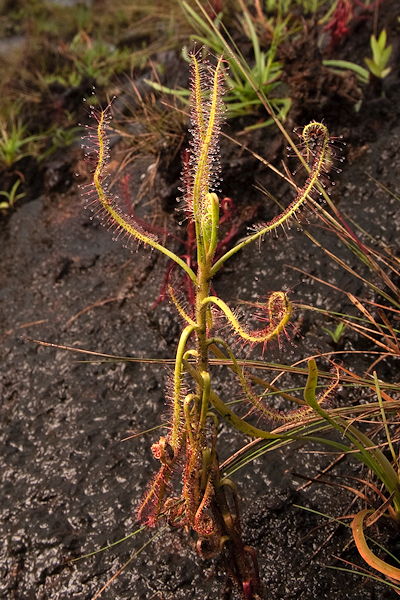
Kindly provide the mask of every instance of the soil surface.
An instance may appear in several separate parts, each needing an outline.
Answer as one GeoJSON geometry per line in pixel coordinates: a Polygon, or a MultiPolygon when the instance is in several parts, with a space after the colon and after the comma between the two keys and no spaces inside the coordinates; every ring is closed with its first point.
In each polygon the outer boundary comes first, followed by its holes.
{"type": "MultiPolygon", "coordinates": [[[[180,328],[174,308],[166,302],[156,304],[168,261],[142,248],[133,253],[112,240],[112,235],[85,211],[74,173],[82,160],[79,149],[59,155],[46,166],[41,188],[0,222],[1,397],[0,430],[2,485],[1,500],[0,595],[10,600],[90,600],[101,587],[135,552],[139,553],[101,598],[117,600],[203,600],[229,597],[225,576],[217,562],[198,559],[191,540],[182,532],[163,527],[155,531],[145,531],[115,547],[72,564],[71,559],[99,549],[137,530],[133,512],[156,466],[149,449],[158,431],[121,442],[127,436],[163,423],[164,387],[169,370],[158,364],[120,361],[102,362],[97,358],[37,344],[28,338],[119,356],[173,358],[180,328]]],[[[245,541],[257,549],[265,595],[269,600],[390,600],[396,593],[378,583],[327,568],[342,565],[332,555],[357,561],[346,527],[315,526],[326,521],[298,507],[305,506],[333,516],[354,512],[353,495],[317,483],[300,490],[304,482],[295,475],[314,476],[329,463],[329,457],[311,452],[317,448],[290,446],[257,460],[235,475],[242,502],[245,541]]],[[[358,112],[340,96],[328,97],[322,106],[295,109],[296,126],[310,118],[324,118],[333,135],[342,135],[347,143],[342,173],[331,175],[336,184],[330,194],[342,212],[398,253],[399,229],[398,200],[376,185],[374,178],[400,197],[398,175],[400,168],[400,85],[398,72],[385,79],[381,97],[368,90],[358,112]]],[[[216,291],[233,306],[238,299],[256,301],[271,290],[287,289],[295,302],[343,312],[352,310],[345,296],[293,270],[293,266],[362,297],[370,293],[361,282],[336,265],[304,235],[305,228],[362,274],[361,264],[322,228],[311,214],[307,222],[276,238],[267,238],[261,246],[249,246],[222,271],[215,283],[216,291]]],[[[278,208],[253,187],[265,186],[287,206],[291,199],[279,179],[247,153],[223,141],[223,193],[233,198],[245,232],[247,207],[255,207],[270,219],[278,208]]],[[[288,364],[314,353],[338,350],[321,328],[327,320],[317,313],[297,310],[292,338],[280,348],[272,346],[265,359],[288,364]]],[[[149,215],[158,206],[168,207],[180,181],[159,168],[153,187],[142,200],[149,215]]],[[[283,144],[270,128],[240,140],[279,164],[283,144]]],[[[132,190],[138,189],[154,164],[154,156],[142,156],[130,170],[132,190]]],[[[223,426],[219,444],[221,460],[242,446],[243,439],[223,426]]],[[[340,349],[365,349],[369,346],[346,333],[340,349]]],[[[357,464],[342,462],[337,473],[363,474],[357,464]]],[[[174,215],[165,213],[162,222],[175,232],[178,226],[174,215]]],[[[367,355],[351,367],[361,374],[370,361],[367,355]]],[[[230,123],[224,131],[235,136],[235,125],[230,123]]]]}

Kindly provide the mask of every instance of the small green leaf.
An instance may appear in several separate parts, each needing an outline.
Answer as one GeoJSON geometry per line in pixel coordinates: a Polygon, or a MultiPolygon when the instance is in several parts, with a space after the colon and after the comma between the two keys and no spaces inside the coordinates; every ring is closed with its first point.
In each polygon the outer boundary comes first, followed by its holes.
{"type": "Polygon", "coordinates": [[[350,61],[342,60],[329,60],[323,60],[323,65],[331,68],[340,70],[345,69],[353,71],[356,75],[358,79],[361,83],[368,83],[369,79],[369,74],[368,70],[350,61]]]}
{"type": "Polygon", "coordinates": [[[332,330],[326,327],[322,327],[321,329],[330,336],[334,343],[338,343],[343,335],[346,328],[346,325],[342,322],[340,322],[336,327],[334,330],[332,330]]]}

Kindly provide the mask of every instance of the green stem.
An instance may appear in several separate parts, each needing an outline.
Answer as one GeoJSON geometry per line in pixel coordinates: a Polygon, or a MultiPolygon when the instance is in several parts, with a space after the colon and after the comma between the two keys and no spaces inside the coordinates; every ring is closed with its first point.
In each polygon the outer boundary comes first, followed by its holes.
{"type": "Polygon", "coordinates": [[[239,417],[222,401],[216,393],[212,391],[210,395],[210,400],[214,407],[223,418],[237,430],[253,438],[276,440],[292,440],[311,441],[325,444],[330,446],[341,452],[348,452],[349,448],[345,445],[338,442],[315,436],[307,436],[284,434],[275,434],[255,427],[239,417]]]}
{"type": "Polygon", "coordinates": [[[199,432],[201,432],[205,425],[209,406],[211,387],[211,381],[210,374],[205,371],[201,372],[201,377],[203,382],[202,384],[203,392],[201,402],[201,407],[199,425],[199,432]]]}
{"type": "Polygon", "coordinates": [[[197,328],[195,325],[188,325],[182,332],[179,342],[176,354],[174,376],[174,387],[173,410],[173,421],[170,441],[172,448],[176,451],[180,444],[181,416],[182,412],[181,405],[182,373],[182,364],[187,342],[192,334],[197,328]]]}

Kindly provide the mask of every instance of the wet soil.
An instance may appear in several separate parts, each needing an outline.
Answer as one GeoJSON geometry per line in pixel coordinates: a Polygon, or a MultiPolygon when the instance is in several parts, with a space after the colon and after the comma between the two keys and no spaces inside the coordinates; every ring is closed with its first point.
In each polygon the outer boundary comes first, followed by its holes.
{"type": "MultiPolygon", "coordinates": [[[[0,549],[0,593],[9,600],[89,600],[119,567],[156,535],[101,597],[116,600],[190,600],[228,598],[226,580],[218,561],[200,561],[185,533],[167,528],[144,532],[111,549],[75,563],[70,560],[99,549],[137,530],[133,511],[155,467],[149,448],[158,431],[122,442],[122,438],[163,423],[164,387],[169,368],[143,362],[87,362],[91,357],[33,343],[30,338],[119,356],[172,358],[181,326],[172,307],[165,302],[154,307],[168,262],[141,248],[135,254],[112,240],[112,236],[85,211],[77,185],[60,189],[56,183],[67,174],[71,179],[81,159],[78,148],[49,162],[43,177],[44,191],[35,193],[0,223],[1,252],[0,277],[1,342],[2,346],[0,429],[2,484],[0,514],[2,541],[0,549]]],[[[330,458],[312,452],[316,448],[291,446],[259,459],[234,475],[242,498],[244,537],[258,552],[265,597],[271,600],[390,600],[395,594],[386,586],[326,568],[340,564],[333,556],[357,561],[346,528],[327,526],[315,529],[324,520],[298,507],[305,506],[334,516],[354,512],[353,495],[318,484],[301,489],[303,482],[294,473],[312,477],[328,464],[330,458]]],[[[331,103],[318,111],[334,135],[343,135],[348,145],[342,174],[334,176],[336,185],[331,194],[341,211],[398,253],[398,200],[377,187],[370,175],[399,197],[400,91],[398,72],[385,81],[384,97],[366,97],[358,113],[348,107],[336,116],[331,103]]],[[[370,293],[360,282],[334,264],[304,236],[304,227],[361,273],[361,265],[309,215],[309,221],[277,238],[267,238],[262,245],[245,248],[223,271],[215,283],[217,292],[232,305],[239,299],[256,301],[270,290],[287,289],[296,302],[344,312],[352,310],[345,297],[293,270],[293,266],[362,297],[370,293]]],[[[247,154],[223,142],[224,193],[233,198],[239,210],[261,204],[264,216],[271,217],[277,210],[273,202],[262,198],[252,184],[264,185],[285,203],[287,191],[266,169],[247,154]]],[[[316,352],[330,352],[337,349],[321,328],[327,321],[317,313],[296,312],[296,332],[283,348],[273,347],[266,359],[289,363],[316,352]]],[[[174,182],[159,169],[154,187],[143,201],[149,214],[168,202],[174,182]]],[[[276,160],[282,143],[267,129],[257,136],[241,139],[258,150],[257,143],[276,160]]],[[[243,439],[223,426],[219,444],[221,460],[243,444],[243,439]]],[[[132,189],[138,189],[154,161],[154,156],[144,156],[130,169],[132,189]]],[[[343,462],[337,473],[363,475],[359,465],[343,462]]],[[[346,333],[341,349],[369,348],[346,333]]],[[[360,374],[369,363],[367,355],[351,366],[360,374]]],[[[174,215],[164,215],[163,222],[173,229],[178,227],[174,215]]]]}

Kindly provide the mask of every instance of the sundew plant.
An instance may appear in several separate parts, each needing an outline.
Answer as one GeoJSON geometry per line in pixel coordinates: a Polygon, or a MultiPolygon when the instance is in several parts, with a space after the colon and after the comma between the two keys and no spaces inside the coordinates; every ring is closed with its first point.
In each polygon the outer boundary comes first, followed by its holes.
{"type": "Polygon", "coordinates": [[[97,151],[93,180],[88,193],[88,202],[104,223],[115,230],[115,236],[162,253],[173,261],[190,283],[192,294],[189,304],[172,282],[168,287],[169,296],[184,324],[176,351],[173,376],[168,383],[166,395],[170,409],[166,431],[152,447],[153,455],[159,464],[137,509],[137,518],[144,525],[154,528],[162,518],[174,526],[183,527],[194,534],[198,553],[204,557],[223,556],[229,574],[246,600],[260,598],[261,588],[255,551],[243,541],[236,488],[230,479],[221,475],[218,458],[218,426],[220,418],[249,437],[275,440],[285,438],[285,434],[274,434],[256,427],[238,415],[216,391],[211,365],[214,359],[225,360],[235,377],[237,389],[255,412],[269,420],[284,422],[294,421],[311,409],[304,400],[294,400],[299,405],[291,411],[280,412],[268,405],[262,393],[256,391],[256,385],[263,387],[263,380],[254,377],[243,368],[222,332],[228,328],[244,343],[265,347],[273,340],[284,334],[292,315],[292,303],[284,291],[271,291],[259,305],[261,327],[253,330],[246,326],[224,300],[213,293],[212,280],[229,259],[252,242],[263,239],[267,233],[288,225],[312,196],[320,180],[332,165],[332,146],[326,127],[320,123],[312,122],[304,127],[301,134],[304,160],[308,166],[308,174],[302,187],[296,189],[295,197],[282,212],[270,221],[257,224],[247,236],[226,252],[222,253],[219,241],[220,202],[217,194],[220,180],[219,141],[221,124],[224,114],[223,99],[226,63],[221,56],[214,65],[193,54],[191,58],[191,127],[190,158],[185,164],[182,177],[184,210],[195,227],[197,259],[190,263],[165,246],[140,223],[121,209],[117,197],[110,192],[107,183],[107,165],[109,154],[107,130],[111,116],[110,106],[95,115],[97,121],[93,133],[97,151]]]}

